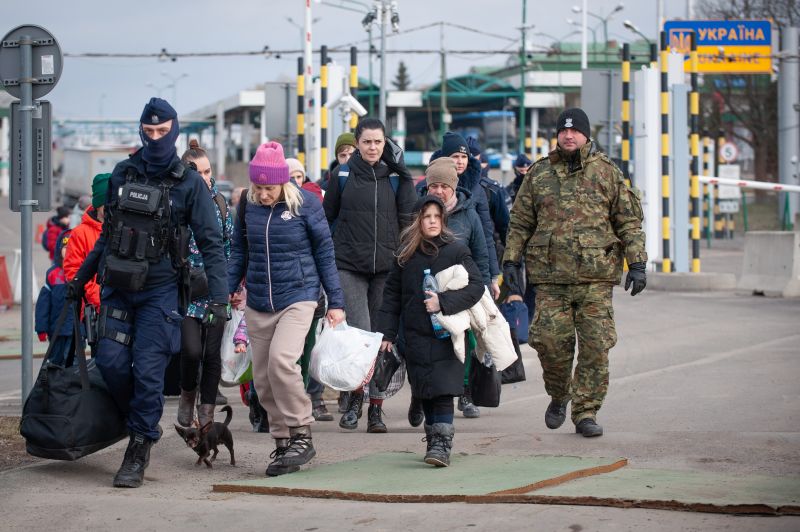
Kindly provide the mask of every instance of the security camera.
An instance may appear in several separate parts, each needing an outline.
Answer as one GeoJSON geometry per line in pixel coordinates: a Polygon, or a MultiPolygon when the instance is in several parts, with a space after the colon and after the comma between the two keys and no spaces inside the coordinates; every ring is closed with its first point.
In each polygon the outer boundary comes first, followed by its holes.
{"type": "Polygon", "coordinates": [[[347,104],[349,108],[355,112],[360,117],[364,116],[369,112],[350,94],[346,94],[342,99],[343,102],[347,104]]]}

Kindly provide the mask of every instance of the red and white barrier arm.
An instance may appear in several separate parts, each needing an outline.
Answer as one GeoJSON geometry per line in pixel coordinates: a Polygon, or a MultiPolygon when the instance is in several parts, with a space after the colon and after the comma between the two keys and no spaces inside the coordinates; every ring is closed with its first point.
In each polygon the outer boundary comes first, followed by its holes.
{"type": "Polygon", "coordinates": [[[698,180],[702,183],[706,183],[715,185],[732,186],[743,188],[769,190],[779,192],[789,192],[800,193],[800,186],[758,181],[729,179],[710,176],[704,176],[700,175],[698,180]]]}

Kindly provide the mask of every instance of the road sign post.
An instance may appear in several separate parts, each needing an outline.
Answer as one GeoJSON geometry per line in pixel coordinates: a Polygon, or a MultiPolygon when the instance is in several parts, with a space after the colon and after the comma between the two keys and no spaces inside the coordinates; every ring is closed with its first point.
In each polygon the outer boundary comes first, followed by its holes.
{"type": "MultiPolygon", "coordinates": [[[[21,125],[19,129],[21,153],[19,169],[20,191],[17,206],[21,214],[22,320],[21,342],[22,352],[21,377],[21,401],[23,405],[31,389],[33,377],[32,366],[33,306],[32,278],[24,272],[32,271],[32,246],[33,242],[32,213],[38,202],[33,197],[33,115],[37,108],[34,101],[51,91],[60,77],[62,69],[62,56],[60,48],[54,37],[46,29],[32,25],[25,25],[16,28],[7,33],[0,44],[0,80],[8,93],[20,99],[18,109],[21,125]]],[[[41,153],[49,168],[50,144],[42,146],[41,153]]],[[[49,172],[42,179],[53,180],[49,172]]]]}

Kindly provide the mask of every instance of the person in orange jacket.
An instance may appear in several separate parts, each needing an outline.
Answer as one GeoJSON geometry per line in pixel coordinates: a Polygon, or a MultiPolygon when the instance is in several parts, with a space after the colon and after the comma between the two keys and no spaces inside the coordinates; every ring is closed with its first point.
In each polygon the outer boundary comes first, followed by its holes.
{"type": "MultiPolygon", "coordinates": [[[[81,223],[72,230],[72,234],[63,263],[64,272],[67,279],[73,279],[87,256],[92,250],[101,233],[109,181],[111,174],[106,173],[96,175],[93,180],[92,187],[92,204],[83,215],[81,223]]],[[[100,303],[100,288],[94,278],[85,285],[85,298],[99,311],[100,303]]]]}

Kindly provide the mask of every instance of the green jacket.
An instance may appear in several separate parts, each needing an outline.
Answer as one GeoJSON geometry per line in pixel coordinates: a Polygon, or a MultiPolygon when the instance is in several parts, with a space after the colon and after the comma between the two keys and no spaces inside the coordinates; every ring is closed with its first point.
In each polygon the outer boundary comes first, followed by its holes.
{"type": "Polygon", "coordinates": [[[638,195],[625,184],[621,171],[605,154],[596,150],[594,143],[588,142],[574,158],[567,156],[558,148],[532,165],[524,179],[512,209],[504,261],[521,262],[524,253],[528,282],[535,284],[575,284],[591,282],[620,282],[624,257],[630,263],[647,261],[645,246],[645,235],[641,227],[643,213],[638,195]]]}

